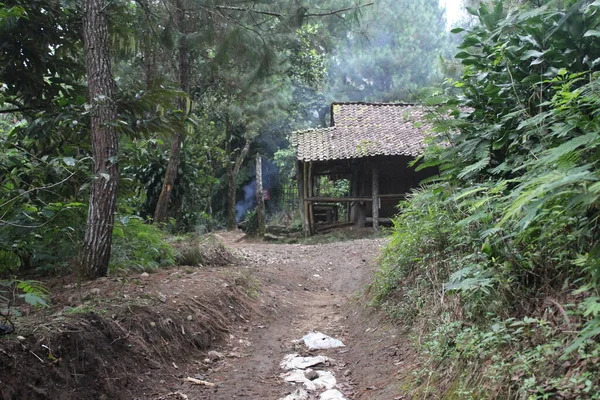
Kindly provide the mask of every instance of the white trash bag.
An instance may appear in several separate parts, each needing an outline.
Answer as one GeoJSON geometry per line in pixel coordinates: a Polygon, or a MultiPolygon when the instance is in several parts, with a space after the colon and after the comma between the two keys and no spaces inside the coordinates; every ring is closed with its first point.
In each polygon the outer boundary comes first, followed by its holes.
{"type": "Polygon", "coordinates": [[[280,365],[281,368],[286,370],[297,369],[304,369],[320,364],[322,364],[329,360],[329,358],[324,356],[303,357],[298,354],[287,354],[284,358],[280,365]]]}
{"type": "Polygon", "coordinates": [[[331,389],[324,392],[320,395],[319,400],[347,400],[347,399],[342,393],[335,389],[331,389]]]}
{"type": "Polygon", "coordinates": [[[280,399],[281,400],[308,400],[309,398],[309,394],[303,389],[299,388],[294,392],[280,399]]]}
{"type": "Polygon", "coordinates": [[[310,332],[301,339],[309,350],[332,349],[332,348],[345,347],[344,343],[341,341],[328,336],[320,332],[310,332]]]}
{"type": "Polygon", "coordinates": [[[306,377],[305,373],[312,371],[311,369],[303,370],[296,369],[282,375],[283,379],[288,382],[302,383],[308,391],[314,391],[324,389],[331,389],[335,387],[337,383],[336,379],[332,372],[326,371],[314,371],[318,374],[318,378],[311,380],[306,377]]]}

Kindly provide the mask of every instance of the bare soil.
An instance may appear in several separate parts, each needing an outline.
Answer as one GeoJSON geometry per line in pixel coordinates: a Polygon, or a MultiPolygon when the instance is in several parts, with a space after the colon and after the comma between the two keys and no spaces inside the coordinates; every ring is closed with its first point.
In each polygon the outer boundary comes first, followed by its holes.
{"type": "Polygon", "coordinates": [[[43,311],[23,309],[26,315],[16,320],[16,334],[0,338],[0,399],[279,399],[294,391],[294,385],[282,381],[279,363],[287,353],[322,354],[332,359],[327,368],[335,373],[340,391],[349,399],[403,399],[399,378],[411,353],[406,338],[369,307],[363,292],[370,279],[383,240],[374,238],[322,244],[275,244],[244,240],[241,233],[219,233],[219,237],[239,261],[228,266],[210,267],[179,267],[144,276],[139,274],[107,278],[78,285],[73,276],[48,282],[53,294],[52,309],[43,311]],[[295,341],[311,331],[319,331],[343,341],[347,347],[310,353],[295,341]]]}

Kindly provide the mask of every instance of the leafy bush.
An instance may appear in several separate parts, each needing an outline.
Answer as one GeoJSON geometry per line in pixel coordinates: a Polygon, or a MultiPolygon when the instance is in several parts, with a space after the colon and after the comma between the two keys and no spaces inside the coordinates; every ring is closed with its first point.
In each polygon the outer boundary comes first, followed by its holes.
{"type": "Polygon", "coordinates": [[[373,286],[374,303],[384,306],[419,337],[417,347],[426,364],[416,373],[415,392],[425,393],[433,386],[448,388],[447,396],[478,398],[600,398],[600,375],[596,365],[600,327],[600,233],[597,227],[600,216],[600,63],[600,2],[565,2],[528,3],[508,11],[501,1],[472,11],[480,22],[467,33],[457,55],[466,70],[459,81],[449,81],[445,93],[430,102],[443,104],[433,110],[440,134],[427,149],[421,167],[436,166],[441,170],[440,181],[414,194],[401,206],[401,214],[395,218],[392,235],[373,286]]]}
{"type": "Polygon", "coordinates": [[[12,317],[20,316],[19,308],[17,308],[19,300],[34,307],[48,307],[48,296],[49,292],[47,288],[37,281],[29,280],[5,279],[7,280],[0,280],[0,318],[0,323],[4,323],[9,322],[12,326],[12,317]]]}
{"type": "Polygon", "coordinates": [[[176,252],[166,240],[166,235],[158,227],[146,223],[139,217],[128,216],[119,218],[116,222],[113,232],[113,243],[111,255],[110,267],[112,271],[119,270],[153,271],[159,268],[171,266],[175,264],[176,252]]]}
{"type": "Polygon", "coordinates": [[[246,213],[244,217],[240,223],[240,225],[243,231],[248,234],[253,235],[257,234],[258,230],[258,219],[256,210],[251,210],[246,213]]]}

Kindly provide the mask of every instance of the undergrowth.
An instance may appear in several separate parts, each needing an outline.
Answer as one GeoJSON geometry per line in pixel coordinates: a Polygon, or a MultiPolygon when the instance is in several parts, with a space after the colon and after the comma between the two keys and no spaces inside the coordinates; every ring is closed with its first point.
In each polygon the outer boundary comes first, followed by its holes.
{"type": "Polygon", "coordinates": [[[112,271],[122,270],[145,271],[154,271],[159,268],[171,266],[175,265],[176,253],[174,249],[166,240],[166,234],[157,227],[146,223],[141,218],[135,217],[125,217],[117,220],[113,231],[113,237],[114,237],[111,255],[110,267],[112,271]]]}
{"type": "MultiPolygon", "coordinates": [[[[438,184],[413,193],[402,205],[402,212],[395,218],[391,237],[383,253],[371,290],[373,304],[381,307],[413,336],[415,345],[424,362],[422,368],[414,371],[411,381],[413,394],[436,397],[441,386],[449,390],[442,398],[511,398],[540,399],[557,395],[562,398],[600,398],[600,344],[584,336],[585,325],[594,322],[598,306],[597,299],[586,290],[573,291],[583,275],[570,275],[573,280],[560,282],[555,278],[562,268],[570,269],[569,264],[528,265],[533,253],[539,256],[542,249],[530,245],[524,246],[517,240],[507,240],[502,234],[491,240],[486,231],[495,207],[487,211],[485,218],[474,220],[471,205],[479,196],[467,200],[462,193],[451,195],[451,187],[446,184],[438,184]],[[532,268],[546,268],[553,274],[544,278],[537,270],[534,281],[530,275],[532,268]],[[526,268],[507,263],[509,258],[522,260],[526,268]]],[[[548,254],[542,259],[561,259],[548,254]]]]}
{"type": "Polygon", "coordinates": [[[372,303],[383,308],[413,336],[420,363],[402,382],[416,398],[471,399],[600,399],[600,232],[597,227],[600,215],[600,62],[600,2],[544,2],[505,7],[501,1],[472,11],[479,21],[466,35],[457,55],[465,69],[461,80],[448,82],[444,92],[429,101],[437,105],[432,111],[438,135],[431,139],[420,166],[440,168],[437,181],[413,193],[401,206],[372,286],[372,303]]]}

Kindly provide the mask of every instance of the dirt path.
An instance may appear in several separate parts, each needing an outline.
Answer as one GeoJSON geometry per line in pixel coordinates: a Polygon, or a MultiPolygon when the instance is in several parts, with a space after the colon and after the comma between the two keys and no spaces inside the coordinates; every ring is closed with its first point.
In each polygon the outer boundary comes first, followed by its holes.
{"type": "MultiPolygon", "coordinates": [[[[78,283],[75,276],[54,278],[46,282],[52,293],[51,309],[35,310],[22,305],[23,317],[16,320],[16,333],[0,338],[0,399],[55,399],[59,400],[100,399],[155,400],[239,399],[282,400],[300,387],[284,381],[280,363],[286,355],[296,353],[302,356],[326,355],[330,360],[314,369],[332,372],[337,380],[336,388],[349,400],[382,400],[403,399],[399,378],[414,366],[406,339],[367,306],[363,292],[375,267],[375,260],[383,243],[383,239],[366,239],[315,245],[286,245],[243,241],[241,233],[222,233],[213,238],[217,255],[226,257],[214,265],[180,267],[139,274],[131,273],[78,283]],[[346,347],[310,352],[301,344],[293,342],[313,330],[344,341],[346,347]],[[244,293],[254,295],[250,301],[244,293]]],[[[302,400],[318,399],[323,390],[318,390],[302,400]]]]}
{"type": "Polygon", "coordinates": [[[398,348],[395,344],[395,333],[389,333],[382,322],[374,319],[363,306],[360,294],[374,267],[374,260],[383,242],[379,239],[367,239],[316,245],[286,245],[234,242],[235,236],[224,236],[225,241],[246,258],[245,266],[260,283],[259,316],[238,326],[231,334],[225,346],[217,350],[225,357],[200,376],[218,385],[213,388],[197,388],[191,394],[189,385],[184,384],[174,390],[188,395],[190,399],[281,399],[299,387],[283,381],[279,364],[286,354],[295,353],[302,355],[325,355],[334,360],[326,368],[335,374],[338,383],[337,388],[349,399],[394,399],[396,388],[392,387],[394,370],[398,364],[398,348]],[[302,345],[293,343],[311,331],[319,331],[346,342],[345,348],[308,352],[302,345]]]}

